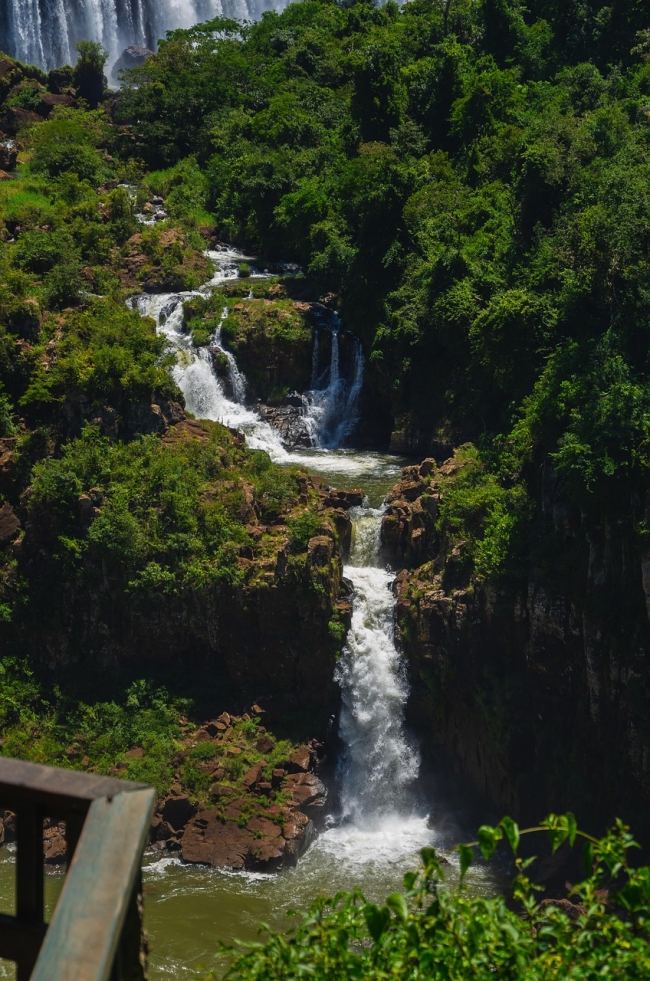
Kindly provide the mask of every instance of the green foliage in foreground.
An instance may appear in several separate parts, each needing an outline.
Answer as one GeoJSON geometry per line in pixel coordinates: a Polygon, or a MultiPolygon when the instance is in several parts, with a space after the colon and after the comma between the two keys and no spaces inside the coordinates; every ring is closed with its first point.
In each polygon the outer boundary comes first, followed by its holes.
{"type": "Polygon", "coordinates": [[[444,884],[444,865],[433,849],[423,849],[421,869],[404,876],[404,892],[391,894],[382,907],[366,901],[360,890],[317,900],[295,930],[288,934],[271,934],[265,944],[256,944],[236,960],[225,975],[227,981],[283,981],[313,977],[323,981],[399,979],[438,981],[590,981],[594,979],[646,979],[650,974],[650,946],[648,942],[648,914],[650,907],[650,868],[631,869],[628,860],[629,850],[637,846],[621,821],[601,841],[577,831],[574,815],[551,816],[538,828],[520,832],[513,820],[505,817],[497,828],[481,827],[478,843],[456,846],[461,870],[461,887],[454,892],[444,884]],[[533,859],[516,858],[517,872],[513,893],[518,909],[514,911],[503,897],[486,898],[469,895],[462,881],[478,847],[486,860],[491,858],[499,839],[506,837],[516,855],[521,834],[546,830],[554,851],[565,841],[584,840],[587,878],[572,889],[573,919],[560,904],[536,901],[536,888],[525,873],[533,859]]]}

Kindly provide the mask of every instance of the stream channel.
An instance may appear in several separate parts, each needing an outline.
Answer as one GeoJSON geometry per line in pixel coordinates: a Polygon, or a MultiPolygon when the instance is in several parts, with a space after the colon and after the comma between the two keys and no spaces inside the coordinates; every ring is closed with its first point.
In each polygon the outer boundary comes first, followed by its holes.
{"type": "MultiPolygon", "coordinates": [[[[333,313],[326,328],[332,332],[330,364],[319,364],[318,331],[315,331],[312,388],[304,395],[301,423],[311,438],[313,447],[287,451],[276,431],[245,403],[245,381],[228,351],[230,398],[213,369],[209,349],[195,347],[182,328],[183,300],[194,294],[142,294],[132,299],[133,309],[154,318],[178,355],[173,374],[185,397],[187,409],[198,418],[214,419],[244,432],[249,446],[266,450],[277,463],[302,465],[338,488],[362,487],[367,492],[363,507],[352,510],[353,542],[344,573],[354,586],[354,612],[345,650],[336,670],[342,697],[339,730],[343,751],[337,765],[332,807],[325,826],[296,867],[272,874],[227,872],[183,864],[176,858],[145,855],[145,916],[150,946],[150,979],[190,981],[200,967],[219,969],[226,963],[218,951],[218,942],[259,940],[260,922],[276,930],[291,926],[286,910],[304,911],[316,896],[359,886],[369,900],[380,901],[401,886],[404,873],[417,867],[420,848],[431,845],[444,852],[472,832],[473,824],[459,799],[440,799],[435,776],[422,767],[417,742],[405,729],[404,713],[408,690],[405,668],[394,643],[392,575],[379,560],[379,534],[384,497],[398,480],[406,460],[390,455],[339,447],[355,425],[363,377],[363,354],[359,343],[345,375],[339,367],[338,335],[343,328],[333,313]]],[[[264,276],[249,256],[227,249],[207,253],[216,266],[215,276],[200,292],[210,292],[224,280],[238,277],[238,264],[244,260],[252,265],[253,278],[264,276]]],[[[0,909],[11,914],[14,860],[10,848],[0,851],[0,909]]],[[[468,884],[474,893],[493,894],[496,884],[493,872],[478,864],[468,873],[468,884]]],[[[51,910],[64,879],[60,871],[46,875],[46,901],[51,910]]],[[[447,876],[451,888],[458,879],[454,856],[447,876]]],[[[12,977],[11,968],[0,961],[0,977],[12,977]]],[[[221,347],[219,328],[211,345],[221,347]]]]}

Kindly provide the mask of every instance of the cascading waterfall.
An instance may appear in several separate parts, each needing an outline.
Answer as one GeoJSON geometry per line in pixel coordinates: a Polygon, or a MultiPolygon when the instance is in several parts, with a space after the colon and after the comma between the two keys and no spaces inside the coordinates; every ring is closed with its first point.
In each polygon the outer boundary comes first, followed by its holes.
{"type": "Polygon", "coordinates": [[[258,19],[265,10],[283,10],[289,0],[2,0],[0,7],[0,49],[19,60],[38,65],[47,70],[76,60],[75,45],[81,39],[99,40],[109,52],[109,67],[113,65],[126,46],[135,44],[154,49],[166,32],[178,28],[188,28],[199,22],[220,16],[244,20],[258,19]]]}
{"type": "MultiPolygon", "coordinates": [[[[228,398],[213,366],[210,352],[206,347],[196,348],[192,343],[191,338],[183,329],[183,301],[197,295],[196,291],[174,294],[141,294],[131,299],[131,305],[143,316],[151,316],[156,322],[158,331],[167,337],[177,356],[177,362],[173,370],[173,376],[185,398],[187,409],[198,418],[213,420],[243,431],[250,447],[265,450],[276,463],[290,460],[277,432],[254,412],[239,402],[228,398]]],[[[208,253],[215,266],[215,276],[197,293],[205,295],[225,280],[238,278],[238,262],[248,258],[236,251],[227,249],[208,253]]],[[[235,398],[244,398],[245,381],[231,353],[221,348],[228,359],[231,385],[235,398]]],[[[220,333],[226,310],[211,342],[220,347],[220,333]]]]}
{"type": "Polygon", "coordinates": [[[394,597],[391,590],[392,574],[379,565],[381,509],[366,508],[359,511],[354,521],[353,546],[344,573],[354,586],[354,612],[345,650],[337,670],[337,677],[342,689],[340,735],[346,748],[342,764],[342,817],[355,825],[379,825],[400,815],[411,816],[414,806],[409,794],[420,769],[419,752],[404,732],[404,710],[409,691],[403,663],[394,641],[394,597]]]}
{"type": "MultiPolygon", "coordinates": [[[[226,357],[232,398],[226,394],[222,381],[215,372],[210,349],[194,347],[189,335],[183,330],[183,301],[193,296],[208,294],[225,280],[238,278],[238,264],[243,260],[250,262],[251,258],[233,249],[207,252],[216,269],[214,277],[198,291],[173,294],[141,294],[131,299],[130,304],[143,316],[151,316],[156,322],[158,331],[167,337],[178,358],[172,375],[185,397],[187,409],[197,417],[218,421],[244,432],[251,447],[266,450],[275,462],[287,463],[290,458],[300,463],[300,458],[287,452],[277,431],[255,412],[245,406],[246,380],[233,355],[221,342],[222,325],[227,315],[227,306],[223,311],[218,327],[211,340],[211,348],[216,348],[226,357]]],[[[319,449],[329,449],[339,446],[352,431],[358,419],[358,403],[363,381],[364,360],[360,341],[347,334],[355,348],[351,380],[346,379],[340,372],[339,340],[340,326],[338,319],[332,329],[332,353],[325,387],[309,391],[303,398],[303,424],[312,446],[319,449]]],[[[312,384],[318,384],[319,355],[318,330],[315,330],[312,364],[312,384]]],[[[268,274],[259,272],[253,267],[253,278],[265,278],[268,274]]]]}
{"type": "Polygon", "coordinates": [[[314,350],[312,366],[312,388],[303,398],[305,409],[305,427],[314,446],[327,449],[339,446],[346,437],[350,435],[358,421],[359,398],[363,383],[364,361],[361,343],[355,338],[350,338],[355,347],[351,382],[340,373],[340,330],[337,324],[331,328],[331,356],[327,386],[318,390],[318,359],[319,351],[318,330],[314,331],[314,350]]]}

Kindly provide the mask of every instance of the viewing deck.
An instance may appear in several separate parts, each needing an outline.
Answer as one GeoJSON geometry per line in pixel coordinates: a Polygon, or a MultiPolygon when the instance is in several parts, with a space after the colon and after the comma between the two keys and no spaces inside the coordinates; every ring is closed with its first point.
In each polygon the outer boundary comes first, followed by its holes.
{"type": "Polygon", "coordinates": [[[0,806],[16,813],[16,916],[0,914],[0,957],[17,963],[17,981],[140,981],[145,978],[146,950],[142,924],[141,860],[155,803],[155,790],[145,785],[8,759],[0,759],[0,806]],[[67,876],[49,925],[44,922],[43,819],[66,822],[67,876]]]}

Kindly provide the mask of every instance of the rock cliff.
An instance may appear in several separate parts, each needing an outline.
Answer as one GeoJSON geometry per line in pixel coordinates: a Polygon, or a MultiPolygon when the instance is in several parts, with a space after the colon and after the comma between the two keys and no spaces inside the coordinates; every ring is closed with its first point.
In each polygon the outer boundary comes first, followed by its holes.
{"type": "Polygon", "coordinates": [[[631,822],[638,834],[647,834],[650,791],[650,717],[648,710],[650,632],[648,618],[648,557],[641,552],[629,521],[614,527],[588,519],[568,506],[555,474],[548,467],[542,479],[537,547],[529,550],[527,566],[517,574],[488,584],[473,574],[466,560],[467,543],[442,536],[437,518],[440,504],[464,463],[452,457],[439,467],[432,458],[406,470],[390,497],[382,529],[384,548],[400,571],[395,581],[397,630],[408,660],[412,688],[409,717],[422,733],[424,744],[440,744],[452,753],[457,768],[500,810],[528,822],[547,812],[574,809],[580,822],[600,828],[617,815],[631,822]]]}

